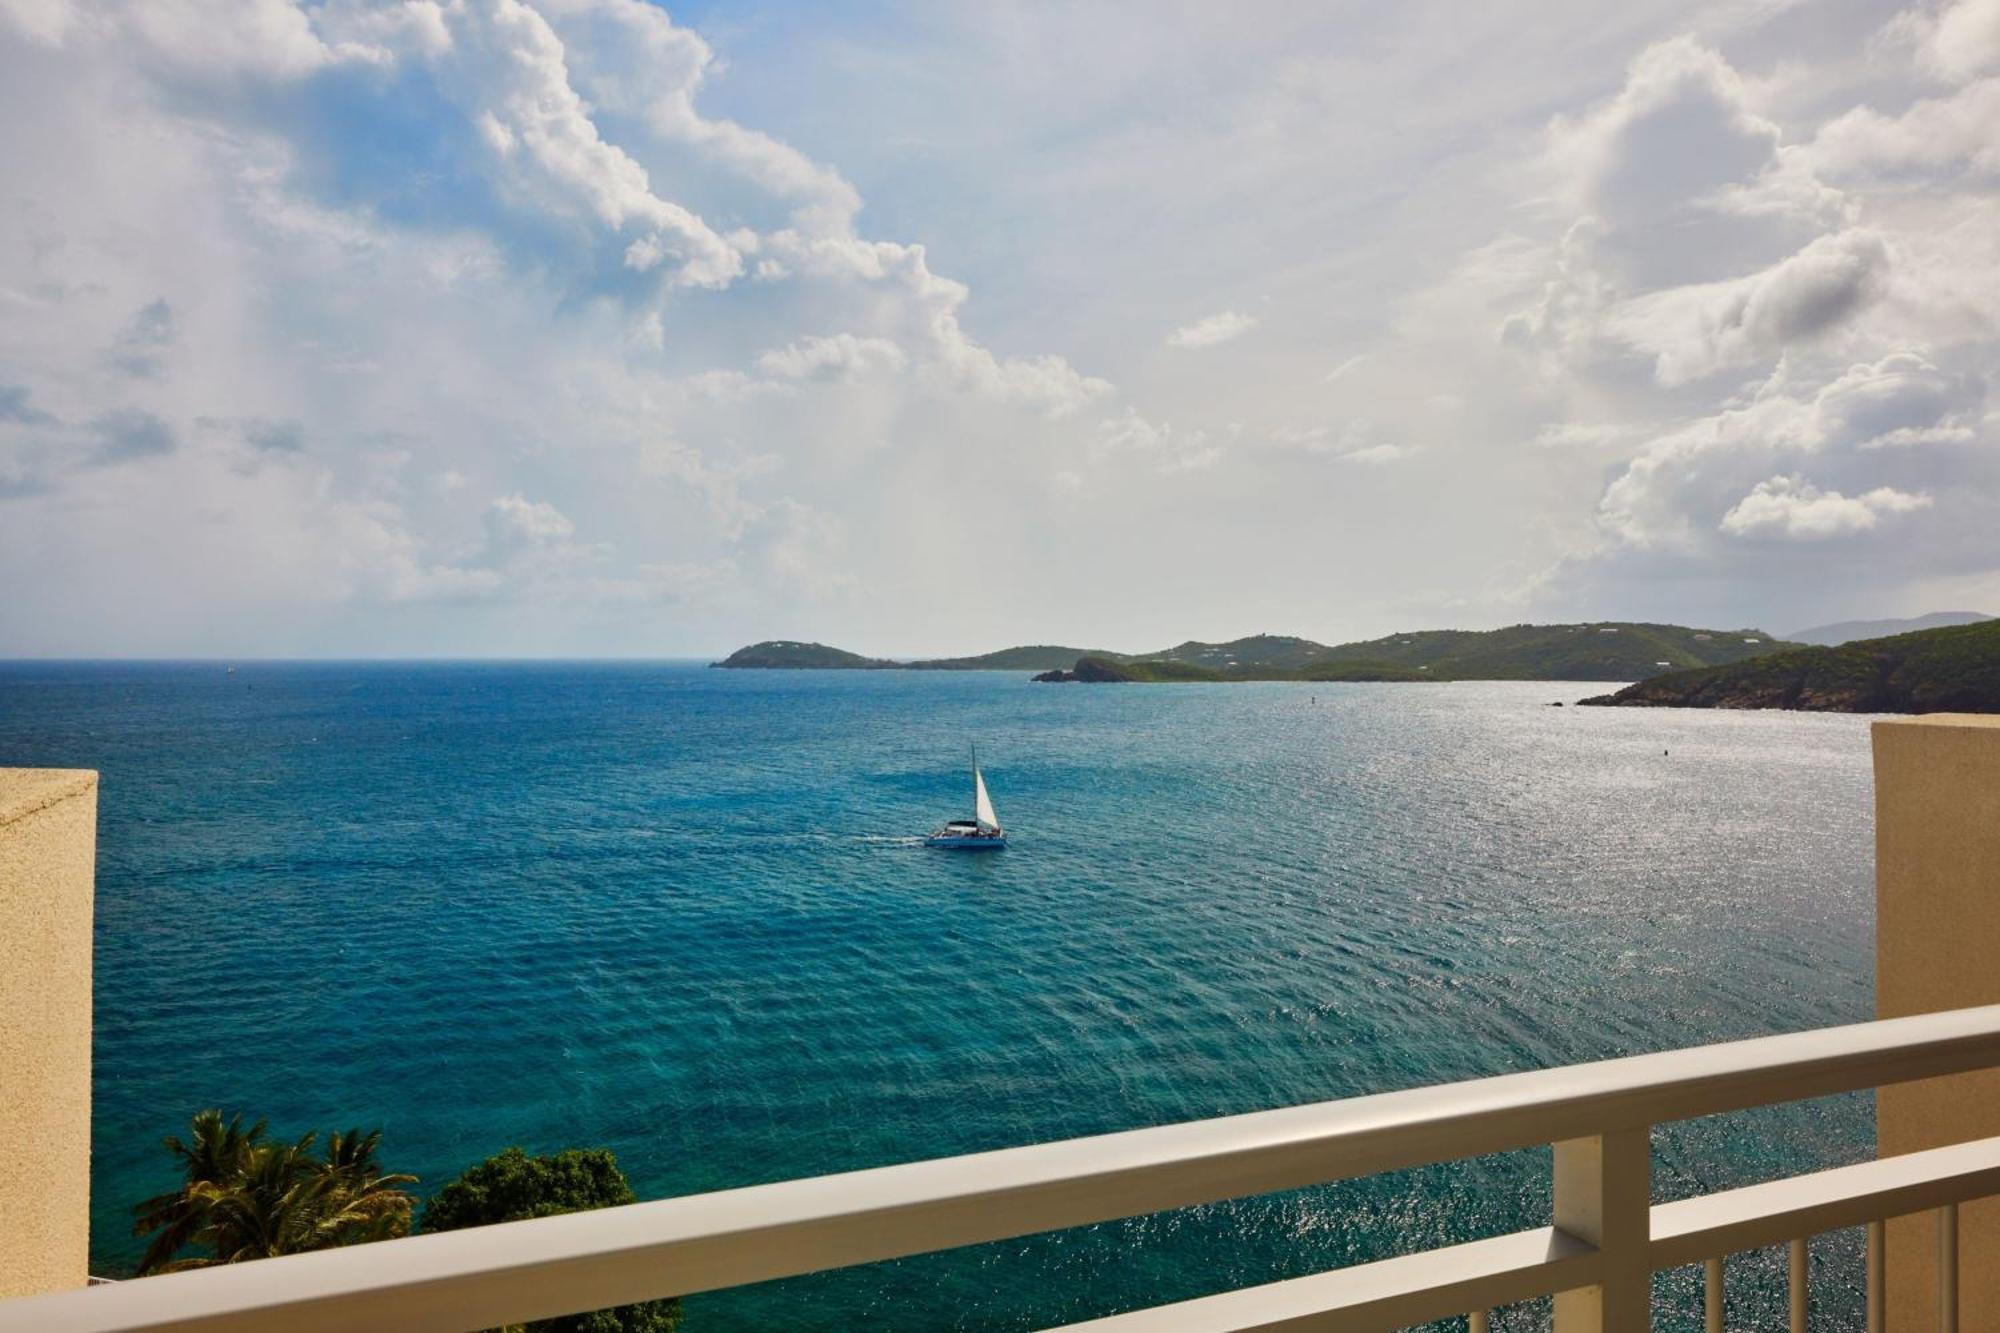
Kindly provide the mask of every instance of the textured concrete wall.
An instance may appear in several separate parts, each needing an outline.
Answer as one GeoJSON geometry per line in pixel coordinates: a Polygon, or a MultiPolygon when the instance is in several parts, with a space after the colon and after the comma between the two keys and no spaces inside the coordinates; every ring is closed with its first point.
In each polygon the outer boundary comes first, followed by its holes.
{"type": "Polygon", "coordinates": [[[90,1139],[91,972],[97,775],[83,770],[0,769],[0,1298],[80,1286],[87,1278],[90,1139]]]}
{"type": "MultiPolygon", "coordinates": [[[[1939,714],[1874,724],[1877,825],[1877,1009],[1881,1018],[2000,1003],[2000,717],[1939,714]]],[[[1887,1156],[2000,1134],[2000,1070],[1980,1072],[1883,1089],[1877,1096],[1879,1152],[1887,1156]]],[[[1886,1267],[1889,1328],[1895,1332],[1936,1329],[1936,1222],[1928,1215],[1889,1223],[1886,1267]]],[[[2000,1329],[2000,1200],[1966,1205],[1961,1214],[1961,1328],[2000,1329]]]]}

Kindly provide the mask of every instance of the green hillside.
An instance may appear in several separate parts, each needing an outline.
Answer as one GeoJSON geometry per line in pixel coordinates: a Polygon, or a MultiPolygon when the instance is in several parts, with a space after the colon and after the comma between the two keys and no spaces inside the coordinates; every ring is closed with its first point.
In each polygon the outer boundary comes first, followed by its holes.
{"type": "Polygon", "coordinates": [[[1169,649],[1121,660],[1163,661],[1178,662],[1225,673],[1237,673],[1254,670],[1290,671],[1303,667],[1330,651],[1326,646],[1307,639],[1290,636],[1260,634],[1222,643],[1188,641],[1169,649]]]}
{"type": "Polygon", "coordinates": [[[1202,680],[1446,680],[1479,679],[1631,681],[1673,671],[1735,662],[1788,647],[1760,630],[1710,630],[1630,621],[1565,625],[1519,625],[1492,631],[1435,630],[1410,632],[1332,647],[1297,636],[1261,634],[1224,642],[1188,641],[1158,652],[1135,654],[1051,645],[1020,646],[976,656],[906,661],[872,658],[814,643],[769,640],[740,650],[716,665],[727,667],[802,669],[1008,670],[1053,673],[1051,679],[1202,680]],[[1129,675],[1078,676],[1072,668],[1081,660],[1148,668],[1129,675]]]}
{"type": "Polygon", "coordinates": [[[1126,683],[1217,682],[1231,679],[1220,672],[1189,663],[1172,661],[1118,660],[1108,657],[1087,655],[1077,659],[1072,667],[1051,669],[1035,676],[1037,682],[1126,683]]]}
{"type": "Polygon", "coordinates": [[[1767,708],[1824,711],[1916,713],[1940,711],[2000,712],[2000,620],[1927,630],[1827,647],[1803,647],[1735,664],[1659,676],[1611,694],[1581,701],[1597,705],[1714,708],[1767,708]]]}
{"type": "Polygon", "coordinates": [[[1518,625],[1492,631],[1418,631],[1330,648],[1321,663],[1363,660],[1427,669],[1426,674],[1435,679],[1640,680],[1669,671],[1729,663],[1773,652],[1787,646],[1759,629],[1711,630],[1636,622],[1595,622],[1583,624],[1518,625]]]}
{"type": "Polygon", "coordinates": [[[912,670],[1014,670],[1037,671],[1068,667],[1080,658],[1088,656],[1112,660],[1123,660],[1123,655],[1100,650],[1041,645],[1034,645],[1004,649],[980,655],[967,657],[917,660],[906,664],[912,670]]]}
{"type": "Polygon", "coordinates": [[[738,650],[725,659],[710,665],[726,668],[761,669],[881,669],[898,667],[902,664],[882,659],[873,659],[822,644],[796,641],[764,641],[738,650]]]}

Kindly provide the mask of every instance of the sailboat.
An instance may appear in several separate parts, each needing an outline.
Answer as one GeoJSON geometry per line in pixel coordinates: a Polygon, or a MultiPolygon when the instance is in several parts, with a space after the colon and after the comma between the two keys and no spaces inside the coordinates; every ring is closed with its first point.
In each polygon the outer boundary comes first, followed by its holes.
{"type": "Polygon", "coordinates": [[[972,755],[974,798],[974,818],[970,820],[952,820],[925,838],[925,845],[930,847],[975,850],[996,850],[1006,847],[1006,836],[1000,824],[978,764],[975,746],[972,755]]]}

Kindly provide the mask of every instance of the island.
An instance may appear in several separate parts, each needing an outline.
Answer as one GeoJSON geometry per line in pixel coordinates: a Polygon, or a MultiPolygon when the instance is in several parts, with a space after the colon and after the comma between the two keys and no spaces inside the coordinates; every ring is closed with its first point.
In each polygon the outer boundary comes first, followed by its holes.
{"type": "Polygon", "coordinates": [[[1733,664],[1661,674],[1612,693],[1579,701],[1594,706],[1807,710],[1867,713],[2000,712],[2000,621],[1988,621],[1826,646],[1796,647],[1733,664]]]}
{"type": "Polygon", "coordinates": [[[1757,629],[1717,630],[1641,622],[1594,622],[1546,625],[1518,625],[1492,631],[1422,630],[1332,646],[1291,635],[1261,634],[1224,642],[1186,641],[1168,649],[1137,654],[1051,645],[1022,646],[970,657],[904,660],[870,657],[818,643],[773,639],[745,647],[712,665],[736,669],[1025,670],[1046,683],[1152,683],[1281,680],[1332,682],[1479,680],[1557,680],[1634,681],[1668,672],[1740,662],[1796,646],[1757,629]]]}

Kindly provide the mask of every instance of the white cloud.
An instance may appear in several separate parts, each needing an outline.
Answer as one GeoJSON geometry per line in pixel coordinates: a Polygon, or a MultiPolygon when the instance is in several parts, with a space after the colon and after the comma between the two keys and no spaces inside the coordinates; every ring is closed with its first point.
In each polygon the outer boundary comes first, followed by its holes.
{"type": "MultiPolygon", "coordinates": [[[[1816,472],[1838,474],[1844,487],[1859,485],[1860,498],[1825,505],[1809,512],[1842,515],[1880,490],[1885,467],[1910,480],[1953,478],[1955,455],[1936,451],[1973,442],[1986,392],[1984,381],[1973,374],[1951,375],[1916,353],[1894,353],[1876,362],[1855,365],[1804,393],[1775,382],[1751,401],[1695,420],[1648,442],[1604,490],[1597,515],[1601,530],[1626,547],[1685,552],[1699,549],[1709,528],[1725,513],[1740,509],[1739,497],[1776,473],[1787,474],[1808,459],[1816,472]]],[[[1795,496],[1766,497],[1751,505],[1728,531],[1743,531],[1743,524],[1800,504],[1795,496]]]]}
{"type": "Polygon", "coordinates": [[[1379,466],[1404,460],[1414,452],[1410,447],[1391,444],[1378,444],[1348,451],[1336,456],[1342,461],[1374,466],[1379,466]]]}
{"type": "Polygon", "coordinates": [[[1935,10],[1920,8],[1907,11],[1891,24],[1890,34],[1914,45],[1919,63],[1934,76],[1957,83],[1980,73],[2000,69],[2000,0],[1956,0],[1935,10]]]}
{"type": "Polygon", "coordinates": [[[608,111],[643,115],[651,129],[665,140],[685,144],[794,206],[792,225],[812,234],[847,235],[862,204],[858,191],[836,171],[773,137],[729,120],[703,116],[696,101],[717,63],[713,49],[696,33],[675,23],[665,10],[644,0],[552,0],[543,7],[564,39],[575,79],[594,104],[608,111]]]}
{"type": "Polygon", "coordinates": [[[1653,44],[1633,61],[1621,92],[1587,115],[1556,123],[1547,163],[1574,210],[1593,221],[1591,262],[1613,286],[1629,291],[1714,280],[1732,271],[1768,264],[1841,214],[1841,200],[1783,160],[1780,127],[1753,109],[1743,80],[1720,54],[1690,37],[1653,44]]]}
{"type": "Polygon", "coordinates": [[[1223,311],[1177,328],[1167,335],[1166,341],[1169,346],[1184,349],[1200,349],[1215,346],[1235,339],[1250,331],[1258,322],[1255,317],[1232,311],[1223,311]]]}
{"type": "Polygon", "coordinates": [[[452,75],[447,84],[460,92],[499,160],[510,168],[518,185],[552,203],[574,202],[614,231],[639,230],[625,248],[625,264],[642,272],[673,258],[676,283],[701,287],[723,287],[743,271],[741,242],[722,236],[688,208],[655,195],[646,169],[628,153],[603,138],[586,104],[569,80],[563,44],[543,16],[518,0],[485,0],[449,12],[450,47],[436,58],[452,75]]]}
{"type": "Polygon", "coordinates": [[[504,542],[523,541],[534,543],[560,542],[574,535],[575,529],[573,522],[554,506],[545,502],[530,501],[518,494],[496,498],[489,506],[495,530],[504,542]]]}
{"type": "Polygon", "coordinates": [[[770,474],[777,466],[777,459],[764,454],[733,464],[719,464],[672,438],[656,438],[642,445],[638,455],[638,468],[643,475],[687,486],[701,495],[718,530],[731,542],[740,541],[752,523],[763,517],[767,508],[744,497],[744,482],[770,474]]]}
{"type": "Polygon", "coordinates": [[[1092,449],[1101,456],[1129,456],[1149,461],[1159,471],[1167,474],[1204,471],[1215,466],[1222,459],[1222,451],[1205,430],[1177,428],[1170,423],[1153,422],[1129,407],[1122,413],[1099,423],[1092,449]]]}
{"type": "Polygon", "coordinates": [[[1940,178],[1965,173],[1991,181],[2000,171],[2000,78],[1987,78],[1959,89],[1944,97],[1919,100],[1897,115],[1889,116],[1865,106],[1853,108],[1821,128],[1802,154],[1816,172],[1830,180],[1884,188],[1933,189],[1940,178]]]}
{"type": "Polygon", "coordinates": [[[1930,497],[1883,487],[1852,497],[1819,488],[1795,475],[1774,477],[1759,484],[1723,516],[1720,526],[1724,532],[1738,536],[1767,536],[1791,540],[1816,541],[1874,530],[1883,515],[1903,514],[1929,507],[1930,497]]]}
{"type": "Polygon", "coordinates": [[[1975,420],[1987,394],[1984,380],[1973,374],[1948,374],[1921,354],[1898,351],[1876,362],[1853,365],[1817,392],[1811,405],[1810,424],[1818,445],[1852,446],[1861,449],[1961,442],[1972,437],[1971,422],[1975,420]]]}
{"type": "Polygon", "coordinates": [[[1535,446],[1545,448],[1598,448],[1622,443],[1643,430],[1633,422],[1582,422],[1564,421],[1545,423],[1536,433],[1531,442],[1535,446]]]}
{"type": "Polygon", "coordinates": [[[756,363],[765,374],[787,379],[852,380],[878,374],[892,374],[901,370],[909,358],[892,340],[843,332],[828,336],[811,336],[761,354],[756,363]]]}
{"type": "Polygon", "coordinates": [[[931,272],[924,246],[865,240],[851,235],[809,235],[787,228],[765,238],[765,249],[776,266],[769,281],[801,275],[901,289],[914,303],[909,315],[924,381],[948,392],[968,392],[985,398],[1022,404],[1053,417],[1065,417],[1114,392],[1113,386],[1102,379],[1079,373],[1061,356],[1000,357],[965,334],[957,313],[971,295],[966,285],[931,272]]]}
{"type": "Polygon", "coordinates": [[[1523,24],[1508,14],[1419,3],[1357,11],[1274,10],[1255,26],[1192,10],[1144,34],[1088,9],[944,10],[922,32],[833,9],[697,33],[643,0],[0,4],[0,118],[35,132],[0,137],[0,567],[54,571],[0,615],[0,650],[219,651],[368,651],[701,651],[777,631],[889,651],[987,647],[993,629],[1139,643],[1254,619],[1321,635],[1497,615],[1658,614],[1746,622],[1814,593],[1902,599],[2000,567],[2000,429],[1986,389],[2000,348],[2000,209],[1981,0],[1924,8],[1871,45],[1868,15],[1732,5],[1728,21],[1654,0],[1523,24]],[[1178,566],[1213,571],[1170,607],[1129,597],[1135,581],[1178,566]],[[979,507],[938,507],[937,477],[979,472],[979,507]],[[1009,573],[975,609],[948,594],[993,567],[1009,573]],[[1409,108],[1392,137],[1377,133],[1381,106],[1409,108]],[[1348,576],[1393,543],[1395,568],[1348,576]]]}
{"type": "Polygon", "coordinates": [[[1606,328],[1612,336],[1655,359],[1655,375],[1663,385],[1678,385],[1727,369],[1766,360],[1799,343],[1829,335],[1850,321],[1883,291],[1889,280],[1891,253],[1880,233],[1858,229],[1820,238],[1768,270],[1733,280],[1673,288],[1616,306],[1605,313],[1606,328]]]}

